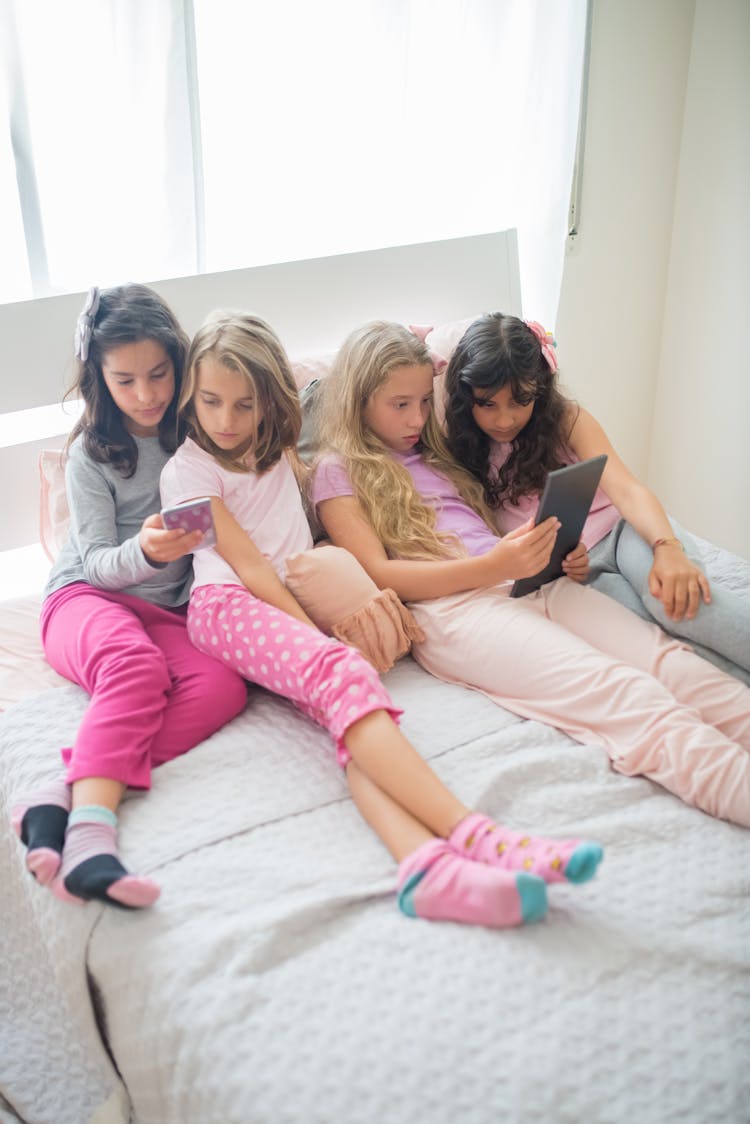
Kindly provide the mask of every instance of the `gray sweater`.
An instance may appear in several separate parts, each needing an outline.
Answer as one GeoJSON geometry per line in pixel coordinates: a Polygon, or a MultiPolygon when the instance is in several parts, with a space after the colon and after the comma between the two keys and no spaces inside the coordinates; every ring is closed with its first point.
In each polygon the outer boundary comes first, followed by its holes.
{"type": "Polygon", "coordinates": [[[99,589],[124,592],[162,606],[177,606],[187,601],[192,581],[191,555],[167,564],[150,563],[145,556],[137,539],[144,518],[160,511],[159,482],[161,471],[169,458],[156,437],[134,438],[138,449],[138,464],[133,476],[125,479],[109,465],[96,463],[86,453],[80,436],[70,448],[66,466],[66,489],[71,518],[68,539],[52,569],[44,591],[44,597],[74,582],[84,581],[99,589]]]}

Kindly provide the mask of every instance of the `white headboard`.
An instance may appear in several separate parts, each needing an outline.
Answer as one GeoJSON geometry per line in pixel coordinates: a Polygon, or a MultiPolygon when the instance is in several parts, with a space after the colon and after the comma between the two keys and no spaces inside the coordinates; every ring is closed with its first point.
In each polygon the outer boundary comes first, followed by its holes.
{"type": "MultiPolygon", "coordinates": [[[[193,333],[210,310],[220,307],[246,308],[265,318],[277,331],[292,359],[335,350],[351,329],[368,320],[382,318],[408,323],[436,325],[497,309],[520,314],[521,307],[516,232],[503,232],[155,282],[152,287],[165,297],[188,332],[193,333]]],[[[0,551],[38,541],[39,490],[37,464],[41,449],[61,447],[72,420],[57,412],[39,437],[27,438],[21,434],[20,420],[6,415],[59,404],[70,381],[73,369],[72,336],[83,293],[0,306],[0,335],[6,367],[0,386],[0,478],[3,492],[0,551]]]]}

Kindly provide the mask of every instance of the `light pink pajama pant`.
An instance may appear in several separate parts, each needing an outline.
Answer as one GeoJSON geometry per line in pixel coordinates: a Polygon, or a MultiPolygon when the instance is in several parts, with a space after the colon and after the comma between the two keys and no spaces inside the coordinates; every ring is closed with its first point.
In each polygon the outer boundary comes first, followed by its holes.
{"type": "Polygon", "coordinates": [[[74,583],[51,594],[44,602],[41,615],[42,639],[47,659],[57,672],[84,688],[91,697],[72,747],[62,749],[68,783],[88,777],[105,777],[142,790],[150,787],[151,769],[186,752],[240,713],[247,701],[246,685],[238,674],[195,649],[187,633],[185,611],[164,608],[127,594],[98,590],[85,583],[74,583]]]}
{"type": "Polygon", "coordinates": [[[343,740],[346,729],[366,715],[382,708],[396,721],[402,712],[393,705],[374,668],[357,650],[330,637],[257,598],[244,587],[236,585],[206,585],[193,590],[188,611],[188,629],[191,640],[202,652],[209,653],[226,666],[235,668],[244,678],[292,701],[303,712],[330,732],[336,743],[338,761],[344,767],[351,758],[343,740]]]}
{"type": "Polygon", "coordinates": [[[525,597],[512,600],[500,586],[409,604],[427,639],[413,646],[413,655],[426,670],[445,681],[472,686],[515,714],[557,726],[577,741],[604,746],[617,772],[650,777],[686,802],[714,815],[750,827],[750,690],[738,680],[723,673],[653,625],[647,623],[610,598],[564,577],[525,597]]]}

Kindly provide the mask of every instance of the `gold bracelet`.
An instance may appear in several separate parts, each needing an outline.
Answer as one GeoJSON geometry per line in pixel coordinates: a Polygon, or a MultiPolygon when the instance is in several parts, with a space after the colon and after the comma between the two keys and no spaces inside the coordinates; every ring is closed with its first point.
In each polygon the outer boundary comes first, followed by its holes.
{"type": "Polygon", "coordinates": [[[684,546],[680,540],[676,537],[664,537],[656,540],[652,545],[652,552],[655,552],[657,547],[665,545],[673,545],[678,546],[684,551],[684,546]]]}

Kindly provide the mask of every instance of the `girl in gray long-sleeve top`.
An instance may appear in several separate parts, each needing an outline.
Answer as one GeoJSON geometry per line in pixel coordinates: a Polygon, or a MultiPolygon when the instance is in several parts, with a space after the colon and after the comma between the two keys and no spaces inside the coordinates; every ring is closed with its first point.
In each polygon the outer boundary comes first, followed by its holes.
{"type": "Polygon", "coordinates": [[[58,672],[84,688],[92,696],[73,745],[62,750],[66,774],[14,807],[14,827],[27,848],[26,867],[61,898],[99,899],[130,908],[150,905],[160,893],[152,879],[127,873],[117,857],[116,811],[126,787],[149,789],[151,768],[187,751],[241,711],[246,701],[246,686],[239,675],[191,646],[185,626],[185,610],[192,579],[190,555],[200,542],[200,533],[165,529],[159,511],[159,476],[180,440],[176,412],[188,340],[170,309],[152,289],[133,284],[102,291],[91,289],[76,328],[77,379],[73,389],[84,401],[84,412],[70,435],[65,486],[71,515],[69,536],[49,577],[40,621],[46,657],[58,672]]]}

